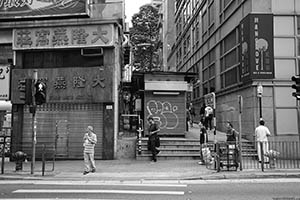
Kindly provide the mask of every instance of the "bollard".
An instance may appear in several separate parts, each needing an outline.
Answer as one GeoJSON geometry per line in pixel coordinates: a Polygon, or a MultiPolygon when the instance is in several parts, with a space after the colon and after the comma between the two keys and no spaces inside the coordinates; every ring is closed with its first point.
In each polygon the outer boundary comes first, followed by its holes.
{"type": "Polygon", "coordinates": [[[44,176],[45,168],[45,149],[46,149],[45,145],[43,145],[42,156],[42,176],[44,176]]]}

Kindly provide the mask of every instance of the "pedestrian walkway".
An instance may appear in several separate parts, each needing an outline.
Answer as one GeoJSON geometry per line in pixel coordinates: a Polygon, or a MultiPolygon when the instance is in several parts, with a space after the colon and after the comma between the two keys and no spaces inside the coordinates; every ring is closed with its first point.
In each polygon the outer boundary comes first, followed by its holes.
{"type": "MultiPolygon", "coordinates": [[[[224,171],[218,172],[203,165],[199,165],[197,160],[158,160],[158,162],[131,160],[96,160],[97,172],[84,175],[83,174],[84,165],[83,160],[68,160],[64,161],[56,161],[54,165],[54,171],[52,171],[53,163],[47,161],[44,176],[42,176],[42,165],[41,161],[36,161],[34,174],[31,174],[31,162],[23,163],[23,171],[15,172],[15,162],[5,162],[4,169],[4,174],[0,174],[0,179],[44,179],[77,180],[117,181],[136,180],[140,181],[145,180],[183,180],[216,179],[258,178],[273,177],[300,177],[300,169],[287,170],[277,169],[265,169],[264,173],[260,169],[236,171],[224,171]]],[[[195,139],[199,139],[199,128],[197,124],[193,125],[186,134],[186,138],[195,139]]],[[[218,142],[226,140],[226,134],[218,131],[216,133],[216,139],[218,142]]],[[[208,135],[209,141],[214,141],[214,135],[212,130],[208,135]]]]}
{"type": "Polygon", "coordinates": [[[86,175],[83,175],[83,161],[79,160],[72,161],[56,161],[54,171],[51,171],[52,167],[52,163],[47,163],[44,176],[42,176],[41,166],[41,162],[36,162],[34,174],[30,174],[30,169],[31,163],[29,162],[23,164],[23,170],[18,172],[15,171],[15,164],[12,162],[5,163],[5,173],[0,175],[0,179],[49,179],[72,180],[124,181],[129,180],[187,180],[210,179],[225,179],[248,178],[279,177],[300,177],[300,169],[292,170],[279,170],[275,169],[262,171],[258,170],[228,171],[216,172],[215,170],[209,169],[204,165],[198,165],[198,160],[163,160],[155,163],[147,161],[127,160],[96,160],[97,170],[95,173],[90,173],[86,175]]]}
{"type": "MultiPolygon", "coordinates": [[[[190,125],[188,133],[187,131],[186,133],[185,136],[187,139],[200,139],[200,129],[198,124],[194,123],[192,127],[190,125]]],[[[221,142],[226,141],[226,133],[218,131],[217,129],[216,134],[215,136],[214,134],[214,130],[208,130],[208,141],[211,142],[213,142],[215,138],[217,142],[221,142]]]]}

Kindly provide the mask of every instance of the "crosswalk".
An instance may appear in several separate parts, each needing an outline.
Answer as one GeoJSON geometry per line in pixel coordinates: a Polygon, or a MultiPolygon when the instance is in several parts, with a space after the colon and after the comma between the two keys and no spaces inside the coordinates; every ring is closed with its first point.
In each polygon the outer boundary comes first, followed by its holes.
{"type": "Polygon", "coordinates": [[[67,194],[65,193],[78,194],[84,194],[88,193],[93,194],[97,193],[102,194],[135,194],[154,195],[184,195],[184,191],[164,191],[159,190],[155,191],[141,190],[116,190],[118,189],[112,190],[107,190],[103,189],[99,190],[95,189],[77,190],[65,189],[20,189],[13,192],[14,193],[32,193],[30,194],[36,193],[43,194],[52,193],[57,194],[62,193],[67,194]]]}
{"type": "MultiPolygon", "coordinates": [[[[122,196],[122,200],[126,199],[127,195],[148,195],[150,200],[153,195],[172,196],[177,196],[177,197],[185,195],[187,185],[178,183],[179,184],[170,183],[172,184],[164,183],[138,183],[134,182],[130,183],[123,183],[117,182],[111,183],[92,181],[44,181],[24,180],[22,181],[8,181],[4,184],[13,186],[20,185],[17,189],[13,189],[10,196],[9,200],[20,200],[27,199],[53,200],[48,197],[56,196],[53,199],[60,200],[69,199],[71,198],[65,198],[68,194],[72,195],[72,199],[84,199],[82,198],[84,195],[85,199],[94,199],[93,196],[98,195],[98,197],[102,195],[110,195],[109,200],[119,200],[118,198],[113,198],[115,194],[116,197],[122,196]],[[19,196],[26,196],[26,198],[22,198],[19,196]]],[[[0,182],[0,189],[2,184],[0,182]]],[[[107,200],[109,199],[100,199],[103,200],[107,200]]],[[[0,197],[0,200],[4,199],[0,197]]]]}

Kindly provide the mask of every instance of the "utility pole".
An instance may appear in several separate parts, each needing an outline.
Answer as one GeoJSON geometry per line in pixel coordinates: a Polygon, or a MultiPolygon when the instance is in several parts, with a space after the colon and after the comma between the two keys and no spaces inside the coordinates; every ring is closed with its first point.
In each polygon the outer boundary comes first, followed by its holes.
{"type": "Polygon", "coordinates": [[[38,79],[38,75],[37,70],[34,70],[33,73],[33,77],[32,92],[32,97],[33,99],[31,108],[32,118],[32,153],[31,170],[31,174],[34,174],[35,165],[36,151],[36,141],[37,143],[36,134],[37,125],[36,112],[36,108],[35,93],[35,85],[38,79]]]}

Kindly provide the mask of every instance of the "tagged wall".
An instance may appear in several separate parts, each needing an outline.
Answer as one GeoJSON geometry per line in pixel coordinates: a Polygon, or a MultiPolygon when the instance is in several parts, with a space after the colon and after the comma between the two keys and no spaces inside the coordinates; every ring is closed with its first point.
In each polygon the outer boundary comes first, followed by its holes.
{"type": "MultiPolygon", "coordinates": [[[[178,95],[156,95],[151,92],[145,92],[145,100],[144,104],[145,110],[145,120],[150,116],[152,116],[156,122],[157,122],[161,129],[160,134],[163,135],[183,135],[185,130],[185,92],[178,92],[178,95]]],[[[148,127],[148,124],[145,124],[145,127],[148,127]]],[[[145,134],[148,134],[146,130],[145,134]]]]}

